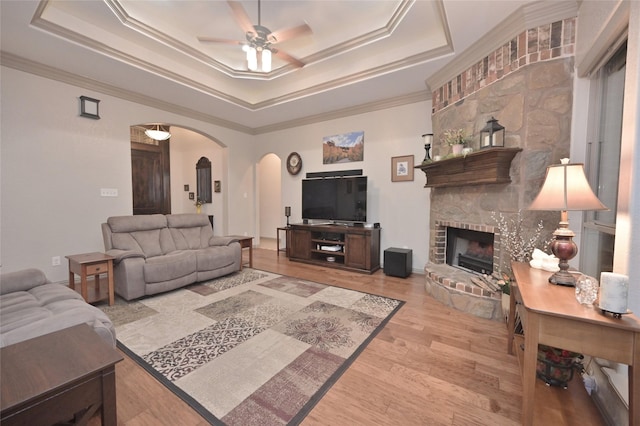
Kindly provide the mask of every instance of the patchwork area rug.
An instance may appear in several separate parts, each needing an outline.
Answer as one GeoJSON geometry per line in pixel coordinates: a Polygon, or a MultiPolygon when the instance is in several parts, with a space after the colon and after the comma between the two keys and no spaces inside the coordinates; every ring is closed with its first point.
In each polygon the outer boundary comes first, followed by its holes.
{"type": "Polygon", "coordinates": [[[101,306],[114,323],[119,347],[194,408],[212,424],[241,425],[269,425],[298,424],[404,302],[388,298],[246,268],[236,274],[134,302],[118,300],[114,306],[101,306]]]}

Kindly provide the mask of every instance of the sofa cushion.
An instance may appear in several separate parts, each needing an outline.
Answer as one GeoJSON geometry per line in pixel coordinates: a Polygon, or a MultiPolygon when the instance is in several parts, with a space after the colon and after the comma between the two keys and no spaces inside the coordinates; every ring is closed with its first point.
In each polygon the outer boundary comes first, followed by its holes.
{"type": "Polygon", "coordinates": [[[109,224],[111,231],[115,233],[130,232],[150,230],[158,229],[167,227],[167,221],[165,216],[161,214],[154,214],[150,215],[116,216],[107,218],[107,223],[109,224]]]}
{"type": "Polygon", "coordinates": [[[34,287],[40,286],[49,282],[46,276],[41,270],[33,268],[17,271],[3,274],[0,283],[0,294],[6,294],[18,291],[27,291],[34,287]]]}
{"type": "Polygon", "coordinates": [[[177,250],[201,249],[209,246],[209,242],[213,236],[211,225],[206,215],[198,214],[176,214],[174,215],[167,215],[167,222],[177,250]]]}
{"type": "Polygon", "coordinates": [[[183,251],[176,251],[165,255],[147,259],[143,267],[144,273],[144,278],[146,283],[164,282],[186,276],[192,274],[196,271],[196,257],[195,252],[183,251]]]}
{"type": "Polygon", "coordinates": [[[198,272],[214,270],[232,265],[233,263],[237,261],[237,255],[235,250],[230,250],[228,246],[217,246],[196,250],[197,266],[197,270],[198,272]]]}
{"type": "Polygon", "coordinates": [[[17,291],[0,296],[0,347],[15,343],[85,322],[115,347],[115,331],[111,322],[107,316],[97,308],[86,303],[79,294],[65,286],[58,284],[45,284],[26,291],[17,291]]]}
{"type": "Polygon", "coordinates": [[[144,253],[145,257],[152,257],[175,251],[175,245],[167,228],[167,221],[165,216],[160,214],[154,214],[152,215],[116,216],[107,218],[107,223],[111,231],[111,244],[113,249],[140,252],[144,253]]]}

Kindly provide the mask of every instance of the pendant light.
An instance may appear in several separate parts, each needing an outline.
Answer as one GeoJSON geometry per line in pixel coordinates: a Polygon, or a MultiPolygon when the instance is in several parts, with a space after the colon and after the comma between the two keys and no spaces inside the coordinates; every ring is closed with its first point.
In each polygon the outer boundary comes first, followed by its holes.
{"type": "Polygon", "coordinates": [[[155,129],[146,129],[145,131],[145,135],[152,139],[160,141],[166,140],[170,138],[171,136],[170,132],[161,129],[159,124],[157,124],[155,129]]]}

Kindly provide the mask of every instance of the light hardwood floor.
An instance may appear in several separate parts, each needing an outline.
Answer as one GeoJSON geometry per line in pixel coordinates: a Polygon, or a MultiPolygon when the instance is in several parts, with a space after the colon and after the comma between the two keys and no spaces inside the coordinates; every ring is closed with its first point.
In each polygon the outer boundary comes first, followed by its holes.
{"type": "MultiPolygon", "coordinates": [[[[424,275],[414,274],[405,279],[385,276],[382,271],[369,275],[291,262],[283,254],[276,256],[275,250],[253,249],[253,268],[400,299],[407,302],[333,386],[305,419],[302,425],[520,425],[522,394],[520,374],[517,359],[506,352],[507,330],[503,323],[477,318],[446,307],[426,294],[424,287],[424,275]]],[[[133,361],[126,358],[116,366],[118,425],[202,425],[208,424],[183,402],[155,380],[133,361]]],[[[586,396],[579,377],[575,377],[569,390],[545,387],[540,380],[536,392],[536,425],[604,425],[595,407],[588,405],[586,409],[574,402],[586,396]]],[[[92,424],[99,424],[94,417],[92,424]]]]}

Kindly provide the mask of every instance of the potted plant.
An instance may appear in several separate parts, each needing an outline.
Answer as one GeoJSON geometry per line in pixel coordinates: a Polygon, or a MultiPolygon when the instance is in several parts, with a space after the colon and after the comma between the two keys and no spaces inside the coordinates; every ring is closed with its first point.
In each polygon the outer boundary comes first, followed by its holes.
{"type": "Polygon", "coordinates": [[[446,144],[452,147],[452,153],[455,155],[460,155],[467,141],[465,131],[462,129],[448,129],[444,131],[443,140],[446,144]]]}

